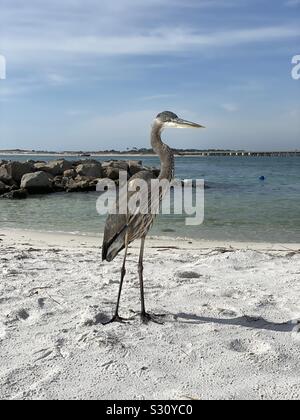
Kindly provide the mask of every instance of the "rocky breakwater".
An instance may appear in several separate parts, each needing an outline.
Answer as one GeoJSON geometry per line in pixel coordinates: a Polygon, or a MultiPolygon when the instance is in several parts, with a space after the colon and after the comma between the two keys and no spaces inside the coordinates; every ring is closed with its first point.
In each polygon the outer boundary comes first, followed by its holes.
{"type": "Polygon", "coordinates": [[[0,198],[13,199],[23,199],[32,194],[47,194],[57,192],[81,192],[96,191],[96,187],[99,180],[105,178],[118,182],[120,171],[126,171],[129,177],[143,170],[152,171],[154,176],[158,176],[159,170],[155,168],[144,167],[141,161],[110,161],[101,163],[95,160],[68,161],[63,159],[46,162],[38,162],[30,161],[26,162],[0,161],[0,198]]]}

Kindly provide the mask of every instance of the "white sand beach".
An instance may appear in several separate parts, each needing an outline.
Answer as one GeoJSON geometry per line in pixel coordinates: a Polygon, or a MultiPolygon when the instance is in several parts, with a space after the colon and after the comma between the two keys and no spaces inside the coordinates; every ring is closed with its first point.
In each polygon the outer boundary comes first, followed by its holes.
{"type": "MultiPolygon", "coordinates": [[[[142,325],[138,317],[125,324],[102,325],[111,315],[116,300],[122,255],[110,264],[101,262],[101,237],[78,236],[15,231],[0,229],[0,399],[201,399],[300,399],[300,335],[297,321],[300,317],[300,245],[215,243],[149,239],[145,259],[146,303],[150,312],[166,314],[163,325],[154,324],[142,325]]],[[[130,251],[126,282],[122,298],[120,315],[130,317],[134,315],[131,310],[139,310],[139,287],[136,267],[138,252],[137,244],[130,251]]]]}

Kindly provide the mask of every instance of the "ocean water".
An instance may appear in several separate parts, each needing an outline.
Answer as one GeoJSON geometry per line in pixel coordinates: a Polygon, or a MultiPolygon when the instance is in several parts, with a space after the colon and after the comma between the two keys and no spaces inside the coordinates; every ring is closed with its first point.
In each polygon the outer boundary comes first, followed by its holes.
{"type": "MultiPolygon", "coordinates": [[[[176,177],[184,179],[204,179],[209,188],[205,190],[205,222],[199,226],[185,226],[185,216],[178,215],[159,216],[150,234],[194,239],[271,242],[284,242],[291,243],[300,242],[300,157],[177,157],[176,162],[176,177]],[[260,179],[261,175],[265,177],[264,183],[260,179]]],[[[100,194],[91,192],[70,194],[62,193],[43,196],[33,196],[23,201],[0,200],[0,226],[6,228],[18,228],[44,231],[77,232],[89,234],[101,234],[104,228],[105,217],[99,216],[96,210],[96,200],[100,194]]],[[[18,156],[0,156],[0,159],[26,160],[31,159],[50,160],[54,157],[18,156]]],[[[142,160],[145,165],[159,166],[159,159],[154,157],[136,157],[135,160],[142,160]]],[[[115,157],[98,158],[98,161],[116,159],[115,157]]],[[[124,156],[119,159],[131,159],[133,158],[124,156]]],[[[77,160],[77,157],[69,160],[77,160]]]]}

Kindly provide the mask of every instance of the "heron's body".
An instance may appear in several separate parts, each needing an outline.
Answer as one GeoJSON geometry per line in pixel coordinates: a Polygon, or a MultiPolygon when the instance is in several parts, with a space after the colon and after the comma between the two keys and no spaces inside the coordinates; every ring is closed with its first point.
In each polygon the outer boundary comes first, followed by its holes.
{"type": "MultiPolygon", "coordinates": [[[[118,299],[116,310],[112,321],[122,321],[118,314],[119,304],[123,282],[126,272],[125,268],[128,246],[137,239],[141,239],[141,250],[139,264],[139,272],[141,293],[142,307],[141,317],[144,321],[148,321],[153,318],[145,312],[143,281],[143,256],[145,239],[154,222],[155,212],[150,211],[146,214],[139,213],[131,214],[110,214],[107,219],[104,233],[104,237],[102,251],[102,259],[111,262],[121,251],[125,249],[125,253],[118,299]]],[[[161,169],[159,177],[160,181],[166,180],[170,182],[174,176],[174,155],[171,149],[161,141],[161,133],[165,127],[201,127],[200,125],[181,120],[174,114],[170,112],[164,112],[155,119],[152,127],[151,136],[151,144],[153,149],[160,159],[161,163],[161,169]]],[[[142,180],[147,183],[149,192],[148,203],[151,204],[151,181],[155,178],[152,172],[142,171],[133,176],[128,182],[128,197],[128,201],[137,193],[134,187],[138,180],[142,180]]],[[[164,195],[159,194],[159,198],[158,207],[164,195]]]]}
{"type": "MultiPolygon", "coordinates": [[[[110,214],[107,219],[104,234],[104,238],[102,252],[102,259],[110,262],[126,247],[126,239],[128,244],[147,235],[148,232],[153,224],[154,218],[152,214],[141,214],[139,213],[131,217],[124,214],[110,214]]],[[[142,179],[146,181],[149,186],[154,177],[152,172],[142,171],[133,176],[127,183],[131,190],[136,179],[142,179]]],[[[134,193],[129,192],[128,197],[130,198],[134,193]]]]}

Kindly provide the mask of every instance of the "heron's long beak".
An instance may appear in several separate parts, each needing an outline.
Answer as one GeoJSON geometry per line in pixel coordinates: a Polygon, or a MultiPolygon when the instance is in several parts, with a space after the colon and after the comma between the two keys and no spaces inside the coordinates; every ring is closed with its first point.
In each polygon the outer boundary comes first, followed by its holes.
{"type": "Polygon", "coordinates": [[[179,128],[205,128],[205,127],[196,123],[185,120],[178,118],[178,119],[174,121],[176,127],[179,128]]]}

